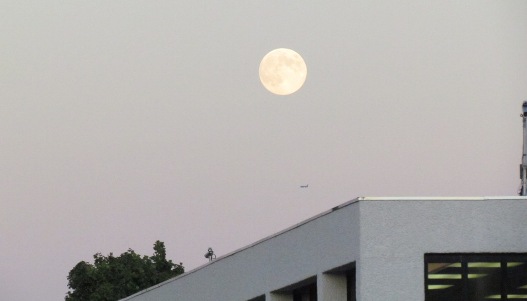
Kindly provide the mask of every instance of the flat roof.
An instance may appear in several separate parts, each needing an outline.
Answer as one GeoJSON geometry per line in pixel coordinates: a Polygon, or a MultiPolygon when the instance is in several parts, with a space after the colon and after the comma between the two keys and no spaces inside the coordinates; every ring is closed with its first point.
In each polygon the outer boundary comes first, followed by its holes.
{"type": "Polygon", "coordinates": [[[498,200],[527,200],[527,196],[484,196],[482,197],[358,197],[357,200],[360,201],[451,201],[449,200],[456,201],[475,201],[498,200]]]}

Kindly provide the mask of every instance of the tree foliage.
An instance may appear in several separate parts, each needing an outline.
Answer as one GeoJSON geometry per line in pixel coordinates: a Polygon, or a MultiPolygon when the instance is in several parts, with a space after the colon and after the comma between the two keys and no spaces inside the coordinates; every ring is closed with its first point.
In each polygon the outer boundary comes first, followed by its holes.
{"type": "Polygon", "coordinates": [[[67,278],[69,290],[65,298],[66,301],[115,301],[133,294],[139,291],[181,274],[184,272],[184,268],[181,264],[175,264],[170,260],[166,260],[166,252],[164,243],[160,241],[156,241],[153,248],[154,252],[153,256],[141,256],[130,249],[116,258],[111,252],[108,256],[103,256],[100,252],[94,255],[94,263],[92,264],[82,261],[77,264],[69,273],[67,278]]]}

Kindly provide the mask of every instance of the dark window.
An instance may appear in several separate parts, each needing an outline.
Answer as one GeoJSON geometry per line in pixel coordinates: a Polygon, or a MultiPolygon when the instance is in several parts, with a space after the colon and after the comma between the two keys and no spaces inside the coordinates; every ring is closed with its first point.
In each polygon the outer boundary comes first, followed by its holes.
{"type": "Polygon", "coordinates": [[[317,289],[316,282],[309,285],[293,290],[293,301],[317,301],[317,289]]]}
{"type": "Polygon", "coordinates": [[[466,301],[511,300],[527,300],[527,253],[503,253],[499,254],[493,253],[483,254],[462,253],[458,254],[425,254],[425,301],[466,301]]]}
{"type": "Polygon", "coordinates": [[[346,272],[347,290],[347,301],[356,301],[356,272],[355,268],[351,270],[346,272]]]}

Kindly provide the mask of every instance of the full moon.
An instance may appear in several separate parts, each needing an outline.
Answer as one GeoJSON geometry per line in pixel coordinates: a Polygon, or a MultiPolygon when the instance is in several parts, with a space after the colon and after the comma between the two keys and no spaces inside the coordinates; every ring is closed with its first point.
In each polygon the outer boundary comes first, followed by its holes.
{"type": "Polygon", "coordinates": [[[259,77],[264,87],[271,92],[278,95],[288,95],[293,93],[300,89],[306,80],[307,72],[307,67],[302,57],[296,52],[290,49],[280,48],[271,51],[264,56],[259,67],[259,77]]]}

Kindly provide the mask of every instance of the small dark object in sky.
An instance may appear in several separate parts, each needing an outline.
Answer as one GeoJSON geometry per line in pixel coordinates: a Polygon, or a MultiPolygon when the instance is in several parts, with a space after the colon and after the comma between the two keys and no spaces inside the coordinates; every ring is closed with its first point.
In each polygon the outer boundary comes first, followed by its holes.
{"type": "Polygon", "coordinates": [[[300,188],[308,188],[308,186],[309,184],[305,185],[301,185],[300,188]]]}

